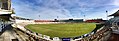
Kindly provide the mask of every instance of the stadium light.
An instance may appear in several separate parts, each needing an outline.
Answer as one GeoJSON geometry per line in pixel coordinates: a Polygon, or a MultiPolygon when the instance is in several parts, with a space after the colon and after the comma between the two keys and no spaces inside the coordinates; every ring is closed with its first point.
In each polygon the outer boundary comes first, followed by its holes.
{"type": "Polygon", "coordinates": [[[57,16],[57,20],[59,17],[60,16],[57,16]]]}
{"type": "Polygon", "coordinates": [[[37,16],[40,18],[40,15],[37,16]]]}
{"type": "Polygon", "coordinates": [[[84,15],[84,22],[86,20],[85,17],[87,15],[84,15]]]}
{"type": "Polygon", "coordinates": [[[106,17],[108,21],[108,11],[106,9],[106,14],[107,16],[106,17]]]}

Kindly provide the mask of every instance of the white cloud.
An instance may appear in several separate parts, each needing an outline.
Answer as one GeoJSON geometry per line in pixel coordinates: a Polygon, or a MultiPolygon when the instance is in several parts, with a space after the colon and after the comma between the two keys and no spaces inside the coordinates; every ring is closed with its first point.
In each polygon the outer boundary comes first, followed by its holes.
{"type": "Polygon", "coordinates": [[[114,5],[119,6],[119,0],[114,0],[114,5]]]}
{"type": "MultiPolygon", "coordinates": [[[[111,2],[107,2],[107,0],[99,1],[101,0],[95,0],[89,1],[91,0],[87,1],[89,0],[86,1],[82,0],[83,1],[79,0],[74,0],[76,1],[72,0],[33,0],[36,2],[28,2],[29,0],[28,1],[20,0],[14,0],[13,5],[14,9],[15,7],[16,15],[28,18],[36,19],[40,19],[38,18],[43,19],[52,19],[57,18],[58,15],[60,19],[61,18],[83,18],[83,16],[81,12],[83,11],[84,12],[88,15],[90,15],[86,17],[89,18],[94,18],[103,17],[107,16],[103,13],[106,13],[101,11],[104,11],[107,9],[111,9],[110,10],[112,13],[114,8],[115,10],[115,8],[109,6],[111,2]],[[72,9],[74,10],[69,10],[72,9]],[[40,14],[40,18],[39,16],[40,14]],[[108,8],[109,7],[111,8],[108,8]]],[[[119,3],[118,4],[119,1],[117,0],[115,0],[114,3],[117,7],[119,3]]]]}
{"type": "Polygon", "coordinates": [[[51,0],[49,3],[48,2],[44,3],[45,6],[44,7],[40,7],[40,5],[39,6],[33,6],[33,4],[32,3],[28,4],[28,2],[20,2],[16,4],[13,4],[14,9],[15,8],[16,14],[17,16],[26,17],[26,18],[39,19],[40,18],[40,19],[55,19],[56,17],[59,16],[59,18],[70,18],[72,17],[69,10],[63,8],[63,7],[60,6],[58,3],[54,1],[52,2],[51,0]],[[56,6],[56,8],[52,6],[56,6]],[[18,4],[20,4],[18,5],[18,4]],[[59,8],[57,9],[57,8],[59,8]],[[34,9],[36,9],[34,10],[34,9]],[[39,16],[40,15],[40,17],[39,16]],[[54,3],[55,2],[55,3],[54,3]],[[52,4],[52,5],[51,4],[52,4]]]}
{"type": "Polygon", "coordinates": [[[37,15],[40,15],[41,18],[46,19],[53,19],[57,18],[57,16],[60,18],[66,18],[70,16],[71,16],[69,11],[68,11],[64,9],[52,9],[48,8],[50,9],[46,8],[48,9],[45,8],[40,11],[42,12],[38,12],[37,15]]]}

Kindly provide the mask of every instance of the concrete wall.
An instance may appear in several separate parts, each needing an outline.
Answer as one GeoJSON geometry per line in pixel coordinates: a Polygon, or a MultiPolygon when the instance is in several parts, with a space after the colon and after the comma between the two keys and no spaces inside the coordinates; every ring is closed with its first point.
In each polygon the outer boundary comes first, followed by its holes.
{"type": "Polygon", "coordinates": [[[16,23],[34,23],[34,20],[16,20],[16,23]]]}

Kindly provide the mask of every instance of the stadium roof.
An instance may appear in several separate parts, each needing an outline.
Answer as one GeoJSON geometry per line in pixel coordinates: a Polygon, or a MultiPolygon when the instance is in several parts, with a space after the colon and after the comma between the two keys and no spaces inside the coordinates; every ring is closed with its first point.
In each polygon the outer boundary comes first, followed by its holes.
{"type": "Polygon", "coordinates": [[[118,11],[111,15],[108,16],[114,16],[115,17],[119,16],[119,9],[118,11]]]}

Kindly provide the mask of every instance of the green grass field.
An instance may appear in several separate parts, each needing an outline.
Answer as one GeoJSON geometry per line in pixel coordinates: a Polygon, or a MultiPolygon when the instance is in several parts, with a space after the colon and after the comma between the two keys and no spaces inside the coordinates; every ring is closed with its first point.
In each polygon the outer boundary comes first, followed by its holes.
{"type": "Polygon", "coordinates": [[[61,37],[59,38],[66,37],[73,37],[82,35],[90,32],[94,29],[95,29],[96,25],[95,23],[67,23],[65,24],[31,24],[26,26],[26,28],[35,32],[40,33],[44,35],[47,35],[53,37],[61,37]]]}

